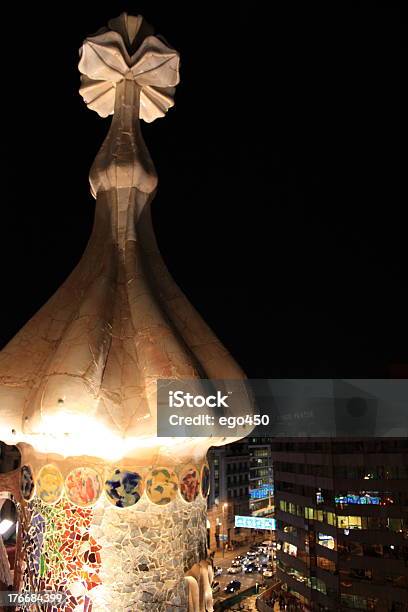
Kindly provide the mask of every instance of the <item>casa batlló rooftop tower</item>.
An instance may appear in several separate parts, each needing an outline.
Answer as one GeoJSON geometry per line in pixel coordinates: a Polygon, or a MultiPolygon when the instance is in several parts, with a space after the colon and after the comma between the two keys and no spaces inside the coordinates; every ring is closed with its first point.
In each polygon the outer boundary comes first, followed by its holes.
{"type": "MultiPolygon", "coordinates": [[[[210,480],[205,457],[210,446],[227,442],[226,438],[157,438],[156,384],[158,379],[244,379],[244,375],[176,285],[166,269],[157,246],[151,220],[150,206],[159,180],[141,133],[140,119],[149,123],[163,116],[174,103],[175,88],[179,81],[179,54],[141,18],[122,14],[84,42],[80,51],[81,95],[89,108],[103,117],[113,115],[109,132],[90,170],[90,184],[96,203],[94,228],[84,255],[64,284],[3,350],[0,356],[0,440],[19,446],[22,467],[0,480],[0,489],[16,501],[19,519],[14,588],[21,592],[59,591],[68,594],[67,611],[212,610],[211,590],[212,572],[206,552],[206,500],[210,480]]],[[[59,610],[58,603],[46,610],[59,610]]]]}

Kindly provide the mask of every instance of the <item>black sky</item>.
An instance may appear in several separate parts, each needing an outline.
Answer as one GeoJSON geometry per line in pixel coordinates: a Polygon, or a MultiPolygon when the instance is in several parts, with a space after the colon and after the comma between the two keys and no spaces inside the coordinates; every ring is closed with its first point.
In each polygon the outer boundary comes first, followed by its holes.
{"type": "Polygon", "coordinates": [[[79,260],[91,229],[94,207],[88,188],[88,170],[110,123],[87,109],[78,94],[77,52],[82,40],[123,10],[143,14],[182,54],[182,80],[177,92],[176,107],[163,119],[144,127],[144,135],[159,174],[159,191],[154,204],[154,221],[162,253],[175,279],[251,377],[389,376],[391,363],[408,363],[407,304],[407,101],[404,95],[407,68],[406,17],[399,8],[373,3],[305,3],[283,3],[287,8],[268,8],[267,2],[76,2],[9,6],[3,17],[3,104],[2,141],[4,150],[1,253],[2,287],[0,342],[3,346],[54,292],[79,260]],[[14,44],[5,40],[8,31],[14,44]]]}

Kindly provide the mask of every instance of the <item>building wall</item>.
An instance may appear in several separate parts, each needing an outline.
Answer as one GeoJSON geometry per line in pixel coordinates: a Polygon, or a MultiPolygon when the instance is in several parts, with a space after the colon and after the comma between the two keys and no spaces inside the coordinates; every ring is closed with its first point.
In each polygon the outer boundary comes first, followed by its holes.
{"type": "Polygon", "coordinates": [[[259,491],[265,490],[263,497],[254,499],[250,498],[249,505],[250,514],[254,514],[260,516],[271,516],[274,510],[273,497],[273,492],[268,490],[273,484],[273,469],[271,453],[271,438],[256,438],[248,437],[248,447],[250,459],[249,464],[249,481],[250,491],[256,490],[259,491]]]}
{"type": "Polygon", "coordinates": [[[207,457],[210,465],[211,485],[208,501],[208,511],[211,534],[210,546],[215,546],[215,535],[217,522],[220,526],[218,531],[227,535],[231,539],[244,539],[254,535],[252,530],[234,528],[234,515],[249,516],[253,514],[260,516],[271,516],[274,510],[273,499],[273,494],[269,493],[258,499],[250,499],[251,490],[261,491],[273,485],[273,472],[271,454],[271,438],[255,438],[249,437],[243,440],[221,447],[215,447],[210,449],[207,457]]]}
{"type": "Polygon", "coordinates": [[[372,440],[363,441],[319,440],[283,440],[272,443],[272,455],[275,473],[275,496],[278,550],[277,554],[278,576],[290,591],[305,602],[304,607],[316,610],[335,610],[364,609],[379,612],[401,612],[408,609],[408,442],[404,440],[372,440]]]}
{"type": "Polygon", "coordinates": [[[216,545],[215,534],[217,530],[228,537],[230,542],[241,535],[240,530],[236,530],[234,524],[234,518],[236,514],[245,516],[249,514],[249,456],[248,445],[246,441],[240,441],[223,447],[214,447],[209,450],[207,457],[209,463],[211,479],[210,486],[210,493],[208,499],[208,513],[211,536],[210,543],[212,547],[216,545]]]}

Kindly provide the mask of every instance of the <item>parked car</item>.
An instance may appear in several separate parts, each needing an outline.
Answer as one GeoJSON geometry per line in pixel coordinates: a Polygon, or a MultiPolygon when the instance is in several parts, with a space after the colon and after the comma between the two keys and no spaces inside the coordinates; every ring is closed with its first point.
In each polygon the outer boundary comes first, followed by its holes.
{"type": "Polygon", "coordinates": [[[215,566],[214,569],[214,576],[218,576],[222,574],[223,570],[221,567],[217,566],[215,566]]]}
{"type": "Polygon", "coordinates": [[[217,581],[213,581],[211,588],[212,588],[212,593],[215,594],[220,591],[220,583],[217,581]]]}
{"type": "Polygon", "coordinates": [[[241,588],[241,582],[237,580],[233,580],[224,588],[224,592],[227,593],[233,593],[237,591],[241,588]]]}
{"type": "Polygon", "coordinates": [[[241,561],[245,558],[245,557],[241,555],[238,555],[234,557],[234,560],[241,561]]]}
{"type": "Polygon", "coordinates": [[[231,566],[234,567],[241,567],[242,563],[240,560],[235,559],[231,562],[231,566]]]}
{"type": "Polygon", "coordinates": [[[227,569],[227,573],[231,574],[240,573],[242,570],[242,566],[240,565],[238,566],[232,566],[227,569]]]}
{"type": "Polygon", "coordinates": [[[273,576],[273,571],[272,571],[268,569],[267,569],[263,571],[263,574],[264,578],[272,578],[273,576]]]}

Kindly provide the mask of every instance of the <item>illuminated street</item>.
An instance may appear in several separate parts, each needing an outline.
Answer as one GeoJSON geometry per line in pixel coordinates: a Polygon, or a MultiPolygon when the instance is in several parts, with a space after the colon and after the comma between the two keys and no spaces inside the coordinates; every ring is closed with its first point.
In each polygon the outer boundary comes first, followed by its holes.
{"type": "Polygon", "coordinates": [[[268,586],[274,581],[274,578],[269,578],[263,579],[262,574],[258,572],[247,574],[243,570],[235,574],[231,574],[227,573],[227,569],[231,566],[231,563],[237,555],[242,555],[243,557],[248,550],[248,546],[237,548],[231,551],[226,551],[223,558],[221,551],[217,551],[214,558],[214,565],[222,568],[223,571],[221,575],[215,577],[214,580],[220,583],[220,590],[214,595],[214,600],[227,598],[231,596],[231,594],[225,594],[223,591],[224,587],[233,580],[239,580],[241,583],[241,591],[245,590],[253,586],[257,583],[261,586],[263,585],[268,586]]]}

